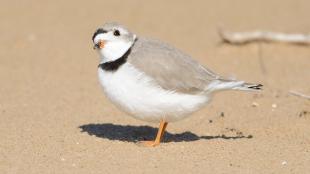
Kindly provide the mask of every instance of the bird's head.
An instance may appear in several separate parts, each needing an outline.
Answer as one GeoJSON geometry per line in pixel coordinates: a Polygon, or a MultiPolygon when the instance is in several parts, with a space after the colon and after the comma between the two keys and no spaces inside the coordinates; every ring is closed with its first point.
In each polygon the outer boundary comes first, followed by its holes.
{"type": "Polygon", "coordinates": [[[92,40],[94,45],[94,49],[97,49],[102,59],[102,62],[106,62],[115,60],[119,58],[124,55],[127,51],[132,46],[135,41],[136,37],[136,35],[132,33],[125,27],[117,23],[107,23],[100,27],[98,28],[93,35],[92,40]]]}

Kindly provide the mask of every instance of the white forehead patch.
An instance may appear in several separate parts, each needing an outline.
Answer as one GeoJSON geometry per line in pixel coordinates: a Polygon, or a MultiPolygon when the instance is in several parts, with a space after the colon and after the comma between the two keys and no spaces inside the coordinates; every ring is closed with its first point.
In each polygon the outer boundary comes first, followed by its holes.
{"type": "Polygon", "coordinates": [[[94,38],[94,42],[95,44],[99,42],[101,40],[109,41],[113,40],[115,36],[114,37],[113,33],[109,32],[107,33],[103,33],[99,34],[94,38]]]}
{"type": "Polygon", "coordinates": [[[106,36],[103,36],[107,33],[105,33],[101,34],[96,35],[95,39],[94,37],[94,43],[97,43],[101,40],[105,40],[106,36]]]}

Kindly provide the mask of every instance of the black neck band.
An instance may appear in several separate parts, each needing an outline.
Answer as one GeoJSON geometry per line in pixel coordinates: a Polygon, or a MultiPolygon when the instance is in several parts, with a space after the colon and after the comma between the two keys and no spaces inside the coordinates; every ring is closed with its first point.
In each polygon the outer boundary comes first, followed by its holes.
{"type": "Polygon", "coordinates": [[[103,63],[99,64],[98,67],[102,69],[102,70],[114,72],[115,71],[122,65],[125,63],[126,63],[128,57],[131,52],[131,48],[129,48],[124,55],[117,59],[116,60],[103,63]]]}

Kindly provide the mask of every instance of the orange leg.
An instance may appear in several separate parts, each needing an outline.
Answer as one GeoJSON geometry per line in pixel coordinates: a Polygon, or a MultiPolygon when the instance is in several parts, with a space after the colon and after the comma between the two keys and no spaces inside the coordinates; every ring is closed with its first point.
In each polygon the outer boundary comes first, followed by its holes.
{"type": "Polygon", "coordinates": [[[153,147],[159,145],[161,141],[163,136],[168,123],[163,121],[161,121],[159,127],[156,138],[154,141],[143,141],[139,143],[147,147],[153,147]]]}

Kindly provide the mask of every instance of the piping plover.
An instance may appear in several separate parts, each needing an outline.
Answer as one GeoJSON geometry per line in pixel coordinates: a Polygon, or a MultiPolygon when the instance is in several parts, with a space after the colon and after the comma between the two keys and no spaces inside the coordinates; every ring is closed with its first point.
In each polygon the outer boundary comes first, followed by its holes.
{"type": "Polygon", "coordinates": [[[208,103],[215,92],[232,89],[237,90],[252,91],[261,89],[262,84],[253,84],[235,80],[226,79],[214,73],[194,60],[188,55],[173,47],[160,41],[138,37],[123,26],[117,23],[107,23],[97,29],[92,38],[94,44],[94,48],[98,50],[100,57],[100,63],[98,67],[99,80],[107,97],[119,108],[136,118],[141,120],[160,123],[157,135],[155,140],[142,142],[145,146],[155,146],[159,144],[162,138],[168,122],[172,122],[180,120],[188,116],[192,113],[200,109],[208,103]]]}

